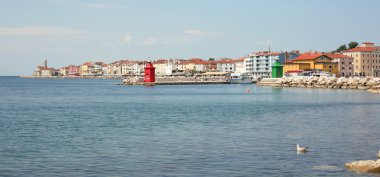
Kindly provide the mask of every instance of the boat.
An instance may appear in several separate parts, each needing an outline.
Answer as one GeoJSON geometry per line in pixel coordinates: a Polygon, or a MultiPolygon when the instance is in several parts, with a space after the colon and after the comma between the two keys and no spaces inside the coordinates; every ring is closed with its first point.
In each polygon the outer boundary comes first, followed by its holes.
{"type": "Polygon", "coordinates": [[[251,78],[249,78],[247,74],[236,73],[232,73],[230,76],[230,84],[251,84],[253,83],[251,78]]]}

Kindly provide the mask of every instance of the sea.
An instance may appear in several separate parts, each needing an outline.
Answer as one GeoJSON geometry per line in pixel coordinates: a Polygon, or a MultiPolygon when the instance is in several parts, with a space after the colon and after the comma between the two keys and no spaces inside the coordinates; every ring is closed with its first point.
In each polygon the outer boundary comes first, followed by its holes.
{"type": "Polygon", "coordinates": [[[254,84],[185,85],[137,86],[120,86],[121,80],[83,79],[26,79],[15,77],[0,77],[0,176],[145,176],[286,176],[376,176],[376,174],[361,174],[347,170],[343,164],[355,160],[377,160],[376,155],[380,148],[380,96],[359,90],[314,89],[308,88],[277,88],[258,86],[254,84]],[[297,153],[296,145],[309,146],[309,153],[297,153]]]}

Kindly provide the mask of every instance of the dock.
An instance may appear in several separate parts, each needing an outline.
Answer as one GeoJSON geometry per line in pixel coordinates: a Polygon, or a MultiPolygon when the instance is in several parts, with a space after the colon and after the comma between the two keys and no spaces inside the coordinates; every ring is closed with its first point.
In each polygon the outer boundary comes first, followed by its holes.
{"type": "Polygon", "coordinates": [[[216,84],[230,84],[229,79],[230,78],[224,77],[198,77],[200,78],[194,77],[158,77],[154,83],[145,83],[142,78],[128,78],[123,81],[123,85],[197,85],[216,84]]]}

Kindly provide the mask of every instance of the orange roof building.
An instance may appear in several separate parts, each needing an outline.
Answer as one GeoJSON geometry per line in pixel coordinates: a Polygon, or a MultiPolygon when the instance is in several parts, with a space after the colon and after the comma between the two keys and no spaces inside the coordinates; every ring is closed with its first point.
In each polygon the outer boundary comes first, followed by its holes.
{"type": "Polygon", "coordinates": [[[374,42],[365,42],[355,48],[343,51],[343,54],[353,58],[353,65],[354,75],[359,76],[372,76],[379,77],[380,75],[380,46],[375,46],[374,42]]]}
{"type": "Polygon", "coordinates": [[[317,52],[307,52],[303,54],[292,60],[286,61],[283,65],[284,67],[283,71],[285,75],[288,71],[301,70],[305,71],[314,70],[322,71],[337,75],[338,75],[338,64],[332,61],[334,60],[325,54],[317,52]]]}

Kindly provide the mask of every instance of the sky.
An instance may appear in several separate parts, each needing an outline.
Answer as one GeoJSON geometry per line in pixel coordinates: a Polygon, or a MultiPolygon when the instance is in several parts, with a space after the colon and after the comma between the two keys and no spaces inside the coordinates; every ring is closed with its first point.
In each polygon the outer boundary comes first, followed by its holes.
{"type": "Polygon", "coordinates": [[[221,57],[238,58],[245,56],[252,52],[268,50],[270,44],[272,51],[287,51],[291,50],[310,51],[330,51],[336,49],[339,45],[355,41],[359,43],[369,41],[380,45],[380,24],[377,20],[380,16],[380,1],[374,0],[219,0],[89,0],[0,0],[0,76],[31,75],[36,65],[43,65],[43,60],[48,60],[49,67],[60,67],[72,64],[79,65],[87,61],[102,61],[107,63],[121,59],[152,60],[163,58],[217,58],[221,57]]]}

